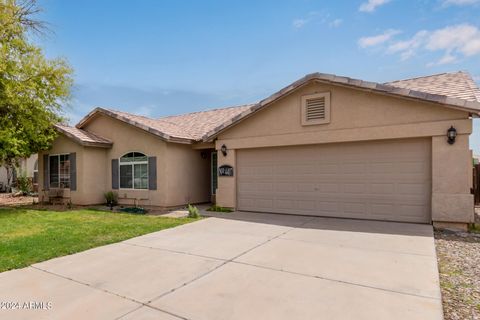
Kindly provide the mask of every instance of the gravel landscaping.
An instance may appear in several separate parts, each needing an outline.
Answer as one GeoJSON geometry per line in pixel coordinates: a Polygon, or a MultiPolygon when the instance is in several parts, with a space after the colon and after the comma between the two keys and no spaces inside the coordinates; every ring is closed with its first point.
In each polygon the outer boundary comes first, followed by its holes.
{"type": "Polygon", "coordinates": [[[468,233],[464,232],[456,233],[445,231],[435,231],[435,239],[439,268],[444,312],[445,320],[480,319],[480,233],[468,233]]]}
{"type": "Polygon", "coordinates": [[[0,193],[0,207],[3,206],[11,206],[26,205],[30,205],[34,202],[38,202],[38,198],[37,197],[25,196],[14,197],[13,194],[9,193],[0,193]]]}

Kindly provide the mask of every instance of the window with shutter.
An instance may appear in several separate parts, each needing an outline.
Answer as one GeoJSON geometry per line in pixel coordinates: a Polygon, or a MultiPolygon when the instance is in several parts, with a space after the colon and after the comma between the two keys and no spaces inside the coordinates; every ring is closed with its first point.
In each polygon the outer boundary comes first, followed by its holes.
{"type": "Polygon", "coordinates": [[[330,93],[316,93],[318,94],[307,95],[302,97],[302,106],[301,104],[302,112],[302,125],[306,125],[325,124],[330,122],[330,93]]]}

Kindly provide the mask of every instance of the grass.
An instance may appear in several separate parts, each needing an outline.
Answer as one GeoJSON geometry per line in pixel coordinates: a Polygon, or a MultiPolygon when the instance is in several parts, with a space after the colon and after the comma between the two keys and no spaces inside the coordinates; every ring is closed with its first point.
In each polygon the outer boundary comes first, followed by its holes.
{"type": "Polygon", "coordinates": [[[86,250],[95,247],[117,242],[148,233],[181,225],[196,220],[187,218],[171,218],[108,212],[89,209],[59,212],[55,211],[25,209],[20,208],[0,208],[0,272],[12,269],[25,267],[38,262],[86,250]]]}
{"type": "Polygon", "coordinates": [[[207,209],[207,211],[218,212],[228,213],[233,212],[233,210],[229,208],[225,208],[220,206],[214,205],[207,209]]]}
{"type": "Polygon", "coordinates": [[[480,224],[478,223],[474,223],[476,224],[472,224],[469,229],[470,232],[476,233],[480,233],[480,224]]]}

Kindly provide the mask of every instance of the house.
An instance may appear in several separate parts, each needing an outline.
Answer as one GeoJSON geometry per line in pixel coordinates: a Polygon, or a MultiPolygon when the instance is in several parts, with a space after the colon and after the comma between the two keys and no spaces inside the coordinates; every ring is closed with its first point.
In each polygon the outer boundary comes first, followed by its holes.
{"type": "MultiPolygon", "coordinates": [[[[36,191],[38,184],[38,154],[34,154],[28,158],[20,159],[18,167],[15,167],[14,170],[11,183],[13,183],[16,177],[20,174],[24,174],[31,179],[33,186],[34,191],[36,191]]],[[[4,166],[0,166],[0,192],[5,192],[8,185],[8,179],[7,170],[4,166]]]]}
{"type": "Polygon", "coordinates": [[[472,153],[469,147],[469,136],[472,131],[472,118],[480,115],[480,90],[467,72],[454,72],[398,81],[382,84],[321,73],[309,74],[256,104],[191,113],[155,119],[97,107],[74,127],[58,125],[59,136],[50,150],[40,153],[40,184],[43,188],[42,199],[47,200],[51,191],[60,188],[73,203],[84,205],[104,202],[103,193],[110,190],[118,192],[121,203],[168,207],[214,200],[220,206],[252,211],[425,223],[440,225],[463,225],[473,221],[472,168],[472,153]]]}

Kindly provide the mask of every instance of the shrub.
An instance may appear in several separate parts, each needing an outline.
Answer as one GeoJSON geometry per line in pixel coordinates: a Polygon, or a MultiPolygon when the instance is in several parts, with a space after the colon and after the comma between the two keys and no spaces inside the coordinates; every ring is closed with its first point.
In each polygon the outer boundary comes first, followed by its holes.
{"type": "Polygon", "coordinates": [[[188,207],[188,217],[191,218],[199,218],[200,216],[199,209],[196,207],[189,204],[188,207]]]}
{"type": "Polygon", "coordinates": [[[217,212],[221,212],[228,213],[233,212],[233,210],[229,208],[225,208],[220,206],[214,205],[212,206],[206,210],[208,211],[217,212]]]}
{"type": "Polygon", "coordinates": [[[116,192],[110,191],[108,193],[107,191],[104,195],[106,202],[106,204],[110,206],[114,206],[118,204],[118,195],[116,192]]]}
{"type": "Polygon", "coordinates": [[[134,214],[144,214],[148,213],[148,210],[144,208],[138,207],[127,207],[125,208],[121,208],[120,211],[122,212],[134,214]]]}
{"type": "Polygon", "coordinates": [[[26,195],[32,191],[32,186],[31,181],[27,176],[25,172],[23,172],[16,178],[18,190],[19,189],[24,195],[26,195]]]}

